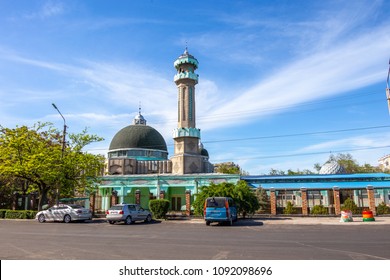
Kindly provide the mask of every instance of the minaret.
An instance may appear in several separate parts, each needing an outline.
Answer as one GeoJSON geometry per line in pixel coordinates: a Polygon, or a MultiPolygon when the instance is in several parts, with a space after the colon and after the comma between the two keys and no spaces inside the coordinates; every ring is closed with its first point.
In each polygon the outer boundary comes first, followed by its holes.
{"type": "Polygon", "coordinates": [[[204,157],[201,156],[201,152],[199,148],[200,134],[200,129],[196,129],[195,106],[195,86],[198,82],[198,74],[194,73],[198,66],[198,62],[196,58],[188,53],[187,47],[184,53],[175,60],[174,65],[178,73],[174,76],[174,82],[176,83],[178,90],[178,122],[177,127],[174,131],[173,135],[174,141],[174,154],[172,158],[171,157],[173,173],[180,174],[200,173],[204,172],[204,157]]]}

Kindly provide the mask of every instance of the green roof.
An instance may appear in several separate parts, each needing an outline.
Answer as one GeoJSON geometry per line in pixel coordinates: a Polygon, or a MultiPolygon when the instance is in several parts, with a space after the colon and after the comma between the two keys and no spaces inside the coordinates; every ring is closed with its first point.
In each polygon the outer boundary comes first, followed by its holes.
{"type": "Polygon", "coordinates": [[[127,149],[136,148],[167,151],[167,146],[165,141],[161,134],[158,131],[151,127],[146,125],[130,125],[118,131],[112,140],[109,147],[109,150],[127,149]]]}

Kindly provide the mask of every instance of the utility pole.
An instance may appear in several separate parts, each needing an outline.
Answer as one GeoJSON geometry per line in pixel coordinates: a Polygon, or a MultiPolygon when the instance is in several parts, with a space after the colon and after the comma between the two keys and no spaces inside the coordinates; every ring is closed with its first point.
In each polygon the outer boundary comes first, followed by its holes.
{"type": "Polygon", "coordinates": [[[389,67],[387,79],[386,90],[387,104],[388,102],[389,113],[390,115],[390,91],[389,84],[390,68],[390,58],[389,60],[389,67]]]}
{"type": "MultiPolygon", "coordinates": [[[[57,107],[53,102],[52,105],[58,112],[62,118],[64,122],[63,130],[62,141],[62,152],[61,157],[63,160],[65,151],[66,143],[66,128],[67,128],[65,119],[58,108],[57,107]]],[[[59,194],[60,190],[58,186],[57,188],[56,195],[56,205],[60,204],[59,203],[59,194]]]]}

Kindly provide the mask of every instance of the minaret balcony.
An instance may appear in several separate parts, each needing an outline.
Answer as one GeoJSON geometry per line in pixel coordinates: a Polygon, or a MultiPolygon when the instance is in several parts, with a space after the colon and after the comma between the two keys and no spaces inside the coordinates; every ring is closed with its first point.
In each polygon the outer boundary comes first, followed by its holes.
{"type": "Polygon", "coordinates": [[[198,68],[198,63],[197,59],[186,56],[185,57],[181,57],[177,59],[174,63],[174,66],[177,70],[181,64],[193,64],[195,67],[195,69],[198,68]]]}
{"type": "Polygon", "coordinates": [[[200,138],[200,129],[194,128],[178,128],[174,130],[173,134],[173,138],[186,137],[193,137],[200,138]]]}
{"type": "Polygon", "coordinates": [[[181,79],[191,79],[195,81],[197,84],[198,80],[198,74],[197,74],[190,72],[181,72],[183,73],[179,73],[174,76],[174,80],[175,82],[181,79]]]}

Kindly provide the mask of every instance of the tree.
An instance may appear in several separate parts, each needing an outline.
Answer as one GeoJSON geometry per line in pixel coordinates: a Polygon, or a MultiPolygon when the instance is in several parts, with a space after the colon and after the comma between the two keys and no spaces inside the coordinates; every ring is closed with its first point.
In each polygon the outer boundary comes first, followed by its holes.
{"type": "Polygon", "coordinates": [[[274,175],[272,176],[279,175],[290,175],[288,176],[297,175],[305,175],[312,174],[315,173],[307,169],[301,170],[297,169],[296,171],[291,170],[293,169],[288,169],[287,172],[282,170],[279,170],[271,168],[269,174],[270,175],[274,175]]]}
{"type": "Polygon", "coordinates": [[[24,180],[28,186],[28,191],[37,191],[39,195],[38,209],[41,210],[43,205],[47,202],[49,195],[54,196],[59,191],[61,195],[73,195],[87,191],[94,187],[99,174],[104,165],[104,160],[103,156],[89,154],[81,151],[85,146],[93,142],[104,140],[96,135],[88,135],[85,129],[81,134],[69,134],[70,142],[62,152],[62,134],[49,123],[38,123],[31,127],[23,126],[11,129],[0,126],[0,176],[7,180],[13,180],[17,179],[24,180]]]}
{"type": "Polygon", "coordinates": [[[268,195],[267,194],[266,190],[260,187],[256,189],[255,194],[259,203],[259,210],[262,212],[270,212],[270,199],[268,195]]]}
{"type": "MultiPolygon", "coordinates": [[[[346,172],[351,174],[354,173],[371,173],[382,172],[380,168],[371,165],[366,163],[362,165],[358,165],[360,164],[349,154],[350,153],[344,154],[341,153],[336,155],[332,154],[330,155],[328,161],[327,159],[326,163],[335,162],[344,167],[346,172]]],[[[321,168],[321,166],[318,162],[314,166],[314,167],[318,172],[321,168]]]]}
{"type": "Polygon", "coordinates": [[[260,205],[255,194],[245,181],[241,180],[236,184],[231,183],[223,182],[225,183],[216,184],[212,183],[211,185],[201,187],[201,191],[197,196],[193,204],[194,208],[194,212],[199,215],[203,214],[203,209],[206,198],[211,197],[230,197],[237,203],[238,212],[244,216],[248,213],[253,213],[259,209],[260,205]]]}
{"type": "Polygon", "coordinates": [[[239,165],[232,162],[226,162],[222,163],[214,164],[214,170],[216,173],[231,174],[249,175],[249,173],[243,170],[242,169],[239,165]]]}

